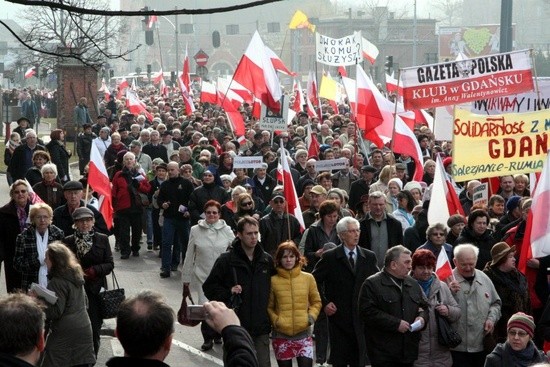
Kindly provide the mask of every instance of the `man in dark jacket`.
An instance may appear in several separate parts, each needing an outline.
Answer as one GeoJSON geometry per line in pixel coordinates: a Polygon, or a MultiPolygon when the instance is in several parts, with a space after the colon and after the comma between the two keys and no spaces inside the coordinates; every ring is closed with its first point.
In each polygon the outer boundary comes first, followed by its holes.
{"type": "Polygon", "coordinates": [[[66,204],[56,208],[53,213],[53,224],[64,231],[65,237],[74,234],[73,221],[72,214],[76,208],[85,207],[91,210],[94,214],[95,223],[94,224],[94,230],[109,236],[110,232],[103,216],[96,208],[91,205],[87,204],[82,200],[83,194],[83,186],[81,182],[77,181],[68,181],[63,187],[63,193],[66,200],[66,204]]]}
{"type": "Polygon", "coordinates": [[[25,135],[25,142],[14,149],[10,162],[7,169],[14,182],[18,179],[24,179],[27,170],[33,166],[32,158],[33,154],[36,150],[40,150],[44,151],[46,150],[44,146],[38,144],[37,133],[33,130],[28,130],[25,135]]]}
{"type": "MultiPolygon", "coordinates": [[[[175,319],[173,311],[160,294],[152,291],[146,290],[128,299],[122,303],[117,316],[116,335],[124,349],[124,357],[113,357],[105,364],[109,367],[126,367],[130,366],[153,367],[169,367],[164,361],[170,351],[174,330],[175,319]]],[[[239,321],[234,312],[219,302],[206,302],[203,307],[207,315],[206,321],[212,328],[221,333],[224,340],[224,366],[239,367],[257,367],[258,365],[254,352],[252,341],[246,330],[239,326],[239,321]]]]}
{"type": "Polygon", "coordinates": [[[90,158],[92,145],[92,141],[97,137],[92,131],[90,124],[83,124],[83,132],[78,135],[77,140],[77,152],[79,159],[79,167],[80,175],[84,176],[84,169],[86,165],[90,162],[90,158]]]}
{"type": "Polygon", "coordinates": [[[369,212],[361,222],[361,234],[359,242],[360,246],[371,250],[375,253],[378,260],[378,266],[382,267],[384,263],[383,259],[387,250],[392,247],[403,243],[403,233],[401,223],[390,215],[385,213],[385,208],[386,198],[384,194],[378,191],[369,194],[368,204],[369,208],[369,212]]]}
{"type": "Polygon", "coordinates": [[[323,303],[323,309],[329,320],[330,350],[328,361],[333,367],[353,366],[358,367],[367,365],[363,325],[358,312],[359,291],[366,278],[379,271],[376,262],[376,258],[373,252],[357,246],[359,239],[359,222],[351,217],[344,217],[337,223],[336,230],[343,244],[324,253],[313,271],[323,303]]]}
{"type": "Polygon", "coordinates": [[[271,325],[267,311],[271,282],[271,277],[275,272],[272,256],[264,251],[258,241],[259,229],[259,224],[253,217],[245,216],[237,223],[237,237],[228,252],[222,254],[216,261],[208,277],[203,285],[204,294],[210,300],[217,300],[235,308],[243,327],[249,332],[253,339],[260,367],[270,367],[269,336],[271,325]]]}
{"type": "Polygon", "coordinates": [[[363,195],[368,195],[370,187],[370,185],[374,182],[373,179],[377,171],[375,167],[368,165],[366,165],[361,168],[361,178],[353,182],[350,189],[349,194],[349,202],[352,207],[360,203],[360,200],[363,195]]]}
{"type": "Polygon", "coordinates": [[[428,320],[428,303],[417,281],[408,275],[412,266],[411,251],[400,245],[390,248],[386,253],[383,270],[370,277],[362,284],[359,300],[359,311],[361,318],[365,325],[365,331],[367,350],[372,367],[398,366],[405,367],[411,367],[418,356],[418,348],[421,337],[420,330],[426,327],[428,320]]]}
{"type": "Polygon", "coordinates": [[[44,312],[38,303],[29,296],[19,293],[5,295],[0,300],[0,323],[2,326],[0,329],[0,366],[7,367],[31,367],[37,365],[45,345],[44,333],[45,317],[44,312]]]}
{"type": "Polygon", "coordinates": [[[300,224],[294,216],[286,212],[286,200],[283,193],[279,191],[273,193],[270,203],[272,210],[270,214],[266,215],[260,219],[260,231],[263,249],[273,257],[277,249],[278,245],[287,240],[292,240],[297,246],[300,242],[301,235],[300,228],[300,224]]]}
{"type": "Polygon", "coordinates": [[[158,206],[164,210],[163,214],[164,220],[162,231],[162,270],[160,274],[161,279],[170,277],[170,271],[176,271],[182,254],[184,261],[187,248],[187,244],[189,239],[190,223],[189,198],[193,188],[192,182],[180,176],[179,172],[179,167],[177,162],[171,162],[167,165],[168,175],[168,179],[161,184],[157,200],[158,206]]]}

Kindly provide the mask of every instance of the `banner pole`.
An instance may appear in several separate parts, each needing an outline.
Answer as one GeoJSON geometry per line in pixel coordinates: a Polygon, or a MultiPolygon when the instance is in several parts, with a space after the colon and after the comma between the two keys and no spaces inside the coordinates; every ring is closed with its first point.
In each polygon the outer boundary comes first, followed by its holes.
{"type": "MultiPolygon", "coordinates": [[[[394,145],[394,140],[396,124],[397,114],[397,94],[394,103],[394,120],[393,124],[392,137],[390,145],[390,151],[394,152],[393,151],[394,145]]],[[[401,69],[398,69],[397,78],[397,90],[399,89],[400,77],[401,69]]],[[[416,119],[415,122],[416,124],[416,119]]]]}

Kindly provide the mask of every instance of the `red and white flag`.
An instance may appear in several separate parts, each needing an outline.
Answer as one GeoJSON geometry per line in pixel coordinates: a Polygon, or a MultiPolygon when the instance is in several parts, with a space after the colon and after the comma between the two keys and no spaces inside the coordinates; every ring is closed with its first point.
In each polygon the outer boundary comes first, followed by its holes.
{"type": "Polygon", "coordinates": [[[338,72],[341,77],[347,77],[347,72],[345,66],[339,66],[338,68],[338,72]]]}
{"type": "Polygon", "coordinates": [[[314,157],[317,159],[319,155],[320,150],[320,146],[316,136],[313,135],[311,127],[311,123],[308,123],[307,126],[306,137],[306,141],[308,152],[308,158],[310,158],[314,157]]]}
{"type": "Polygon", "coordinates": [[[102,78],[102,84],[100,89],[98,90],[101,91],[104,93],[104,100],[108,101],[110,98],[110,92],[108,87],[107,86],[104,78],[102,78]]]}
{"type": "Polygon", "coordinates": [[[143,113],[149,121],[152,121],[154,116],[146,109],[146,105],[140,100],[135,91],[134,91],[127,87],[126,92],[126,105],[130,112],[135,115],[139,115],[143,113]]]}
{"type": "Polygon", "coordinates": [[[395,120],[395,131],[393,135],[393,151],[402,154],[410,156],[415,163],[415,172],[413,178],[414,181],[422,181],[424,172],[423,169],[423,159],[422,152],[417,139],[413,131],[404,122],[398,114],[395,120]]]}
{"type": "MultiPolygon", "coordinates": [[[[240,108],[240,107],[245,101],[243,97],[238,93],[237,93],[232,89],[230,89],[230,84],[233,85],[234,81],[232,81],[223,77],[218,77],[217,82],[217,90],[221,98],[218,103],[220,105],[225,102],[225,99],[229,99],[236,109],[240,108]]],[[[249,99],[250,97],[250,92],[246,91],[248,94],[249,99]]]]}
{"type": "Polygon", "coordinates": [[[256,30],[245,52],[240,61],[234,74],[233,79],[250,91],[255,96],[261,100],[268,108],[274,112],[279,112],[281,108],[280,101],[282,93],[277,73],[270,59],[265,51],[265,46],[258,32],[256,30]]]}
{"type": "Polygon", "coordinates": [[[288,162],[285,149],[280,149],[280,162],[282,169],[283,176],[282,178],[284,195],[286,199],[287,203],[287,212],[295,216],[300,224],[301,231],[305,231],[305,225],[299,201],[288,162]]]}
{"type": "Polygon", "coordinates": [[[321,109],[321,105],[318,94],[318,86],[315,73],[313,71],[309,71],[308,75],[308,79],[306,89],[307,94],[306,98],[307,102],[307,107],[306,109],[308,113],[309,117],[321,117],[322,115],[321,109]]]}
{"type": "Polygon", "coordinates": [[[117,99],[121,99],[124,94],[126,90],[129,86],[128,81],[124,78],[123,78],[118,86],[118,88],[117,99]]]}
{"type": "Polygon", "coordinates": [[[436,161],[436,165],[433,183],[432,185],[430,203],[428,210],[428,223],[431,224],[441,223],[446,224],[450,216],[456,214],[464,215],[464,211],[451,181],[445,171],[441,157],[438,154],[436,161]]]}
{"type": "Polygon", "coordinates": [[[207,102],[213,104],[217,104],[218,102],[218,95],[216,87],[214,83],[211,83],[203,80],[201,86],[201,92],[200,97],[201,103],[203,103],[207,102]]]}
{"type": "Polygon", "coordinates": [[[450,261],[444,248],[442,248],[439,253],[437,260],[435,272],[436,272],[436,274],[440,280],[444,281],[454,274],[452,272],[452,267],[450,261]]]}
{"type": "Polygon", "coordinates": [[[294,76],[298,74],[291,71],[285,66],[283,62],[279,57],[273,50],[266,46],[265,45],[265,50],[272,63],[275,70],[282,73],[290,76],[294,76]]]}
{"type": "Polygon", "coordinates": [[[36,74],[36,72],[35,67],[32,67],[30,68],[25,72],[24,77],[26,79],[30,78],[36,74]]]}
{"type": "Polygon", "coordinates": [[[234,106],[229,98],[225,98],[219,91],[218,93],[218,100],[221,104],[222,108],[223,108],[230,123],[235,136],[240,136],[245,134],[245,126],[243,118],[240,112],[234,106]]]}
{"type": "Polygon", "coordinates": [[[109,230],[113,224],[113,214],[111,190],[111,186],[105,165],[100,153],[95,143],[93,143],[91,149],[88,178],[88,183],[92,189],[100,195],[100,206],[99,211],[103,216],[109,230]]]}
{"type": "Polygon", "coordinates": [[[152,81],[155,85],[160,83],[163,78],[163,71],[161,68],[160,71],[154,76],[153,77],[153,81],[152,81]]]}
{"type": "Polygon", "coordinates": [[[394,75],[392,71],[392,75],[385,74],[386,85],[386,89],[388,93],[388,94],[393,93],[394,93],[399,96],[402,97],[403,93],[403,89],[401,84],[398,80],[394,78],[394,75]]]}
{"type": "Polygon", "coordinates": [[[369,41],[363,37],[362,40],[362,51],[363,57],[370,61],[371,64],[374,64],[379,53],[379,51],[377,47],[369,41]]]}
{"type": "Polygon", "coordinates": [[[183,64],[183,71],[181,75],[179,75],[178,81],[182,96],[184,101],[185,107],[185,112],[187,116],[191,115],[195,110],[194,102],[193,101],[190,90],[190,76],[189,71],[190,73],[189,59],[188,55],[187,46],[186,46],[183,64]]]}
{"type": "Polygon", "coordinates": [[[383,123],[384,119],[373,93],[376,88],[372,88],[369,82],[370,79],[359,65],[357,66],[356,99],[356,114],[357,124],[359,128],[364,130],[364,137],[374,143],[379,147],[383,146],[384,142],[376,132],[375,129],[383,123]]]}
{"type": "Polygon", "coordinates": [[[168,96],[168,88],[165,83],[164,78],[161,78],[159,87],[159,91],[161,95],[161,96],[166,97],[168,96]]]}
{"type": "Polygon", "coordinates": [[[295,97],[294,102],[292,106],[290,107],[294,112],[298,113],[303,111],[303,107],[305,103],[300,81],[295,79],[293,85],[294,99],[295,97]]]}

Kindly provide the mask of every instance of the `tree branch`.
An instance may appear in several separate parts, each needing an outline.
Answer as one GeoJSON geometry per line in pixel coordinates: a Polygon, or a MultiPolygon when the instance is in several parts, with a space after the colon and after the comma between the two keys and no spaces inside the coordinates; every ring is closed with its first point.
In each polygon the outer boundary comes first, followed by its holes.
{"type": "Polygon", "coordinates": [[[204,9],[176,9],[159,11],[161,10],[137,11],[118,11],[94,9],[74,6],[62,3],[62,2],[39,1],[17,0],[5,0],[8,2],[28,6],[46,6],[51,8],[64,10],[75,13],[82,14],[100,15],[107,16],[134,16],[155,15],[159,16],[174,15],[195,15],[221,13],[245,9],[267,4],[284,1],[282,0],[259,0],[239,5],[204,9]]]}

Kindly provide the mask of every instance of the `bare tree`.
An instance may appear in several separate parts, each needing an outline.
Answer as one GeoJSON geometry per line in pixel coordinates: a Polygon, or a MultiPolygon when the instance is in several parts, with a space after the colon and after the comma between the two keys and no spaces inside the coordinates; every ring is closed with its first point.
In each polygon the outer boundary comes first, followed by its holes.
{"type": "Polygon", "coordinates": [[[433,2],[433,6],[438,12],[437,16],[441,16],[441,25],[452,26],[461,24],[462,20],[463,6],[464,8],[463,0],[438,0],[433,2]]]}
{"type": "MultiPolygon", "coordinates": [[[[18,14],[21,23],[33,24],[28,31],[21,36],[21,40],[28,47],[28,52],[24,57],[28,63],[36,62],[40,59],[42,64],[50,67],[55,65],[59,53],[67,55],[97,69],[109,59],[124,58],[133,50],[119,51],[119,46],[117,42],[118,35],[124,33],[127,26],[126,18],[110,17],[100,15],[80,14],[43,6],[30,6],[18,14]],[[113,53],[109,50],[117,50],[113,53]]],[[[86,6],[96,9],[109,10],[108,4],[103,0],[86,0],[86,6]]],[[[74,6],[82,4],[83,0],[61,0],[66,4],[74,6]]]]}

